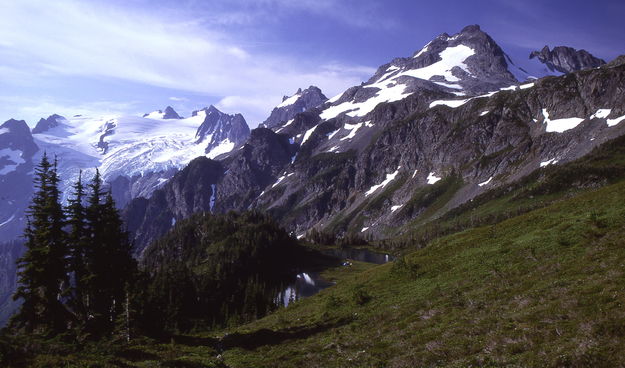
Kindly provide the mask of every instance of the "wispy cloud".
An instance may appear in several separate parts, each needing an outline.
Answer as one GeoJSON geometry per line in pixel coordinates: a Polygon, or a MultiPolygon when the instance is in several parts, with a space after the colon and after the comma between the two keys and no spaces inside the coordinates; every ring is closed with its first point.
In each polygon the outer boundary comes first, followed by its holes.
{"type": "Polygon", "coordinates": [[[134,111],[136,107],[136,102],[132,101],[127,102],[109,101],[102,100],[82,103],[60,102],[51,96],[34,98],[27,98],[12,96],[0,95],[0,113],[6,113],[4,109],[11,109],[11,116],[15,116],[19,120],[25,120],[27,124],[33,127],[41,117],[46,117],[53,113],[68,117],[76,115],[94,116],[113,115],[117,115],[134,111]]]}
{"type": "MultiPolygon", "coordinates": [[[[313,84],[318,85],[329,94],[336,93],[366,78],[372,69],[357,65],[347,66],[343,74],[327,66],[333,64],[318,65],[267,51],[250,51],[239,45],[245,44],[229,34],[204,27],[193,18],[176,21],[162,14],[148,13],[138,8],[131,10],[96,3],[61,0],[42,3],[34,0],[2,2],[0,9],[4,21],[0,23],[1,40],[0,53],[4,65],[0,71],[4,75],[28,75],[32,78],[55,76],[75,76],[112,78],[159,87],[223,97],[220,106],[252,115],[256,119],[269,111],[285,92],[313,84]]],[[[311,1],[266,0],[282,7],[306,7],[313,12],[339,5],[334,1],[322,0],[316,5],[311,1]]]]}
{"type": "MultiPolygon", "coordinates": [[[[303,13],[320,17],[357,28],[392,29],[399,25],[392,19],[381,16],[387,5],[383,2],[372,0],[213,0],[204,4],[206,12],[202,14],[198,14],[197,19],[212,24],[228,26],[233,25],[245,25],[272,22],[279,22],[298,13],[303,13]]],[[[179,8],[180,1],[176,1],[176,8],[179,8]]]]}

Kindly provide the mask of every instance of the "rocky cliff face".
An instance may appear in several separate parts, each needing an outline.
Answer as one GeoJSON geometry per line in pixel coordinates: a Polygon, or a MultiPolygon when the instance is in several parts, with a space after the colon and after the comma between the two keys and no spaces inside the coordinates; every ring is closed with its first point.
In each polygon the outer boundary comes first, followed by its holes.
{"type": "Polygon", "coordinates": [[[585,50],[577,50],[573,48],[564,46],[557,46],[551,51],[547,45],[540,51],[535,51],[530,54],[530,59],[536,58],[545,65],[552,71],[557,71],[563,73],[568,73],[580,70],[594,68],[596,68],[607,63],[603,60],[595,57],[585,50]]]}
{"type": "MultiPolygon", "coordinates": [[[[396,59],[380,68],[368,82],[350,89],[320,106],[295,115],[290,121],[274,126],[275,133],[265,129],[254,130],[244,147],[220,158],[224,171],[216,182],[216,198],[211,210],[221,212],[254,208],[267,210],[284,225],[301,236],[312,228],[331,231],[336,234],[355,233],[370,237],[383,238],[401,230],[403,225],[425,215],[431,219],[487,190],[516,180],[543,166],[570,161],[587,153],[594,147],[625,132],[625,89],[625,67],[617,63],[598,69],[579,71],[559,77],[551,77],[521,85],[510,72],[505,55],[492,39],[477,27],[471,25],[455,36],[443,34],[411,57],[396,59]]],[[[172,211],[173,207],[165,207],[161,211],[172,211]]],[[[143,223],[150,228],[150,219],[143,223]]]]}
{"type": "Polygon", "coordinates": [[[54,114],[45,119],[41,118],[33,129],[31,134],[36,134],[45,132],[60,125],[60,122],[67,119],[59,115],[54,114]]]}
{"type": "Polygon", "coordinates": [[[312,86],[304,90],[299,89],[293,96],[284,96],[282,103],[277,106],[272,110],[271,115],[262,123],[268,128],[272,128],[282,124],[284,124],[291,120],[298,114],[321,105],[327,100],[327,98],[318,87],[312,86]]]}
{"type": "Polygon", "coordinates": [[[219,162],[200,157],[192,161],[185,169],[178,173],[160,189],[155,191],[149,199],[139,198],[132,201],[124,211],[124,217],[129,226],[129,230],[136,235],[137,253],[141,252],[147,244],[161,236],[177,221],[197,212],[224,213],[232,209],[243,210],[249,208],[267,186],[276,181],[283,167],[291,162],[291,157],[295,154],[296,148],[287,137],[277,134],[267,128],[258,128],[253,130],[249,139],[241,148],[225,155],[219,162]]]}
{"type": "Polygon", "coordinates": [[[22,235],[25,224],[25,211],[30,200],[33,188],[32,180],[33,176],[33,157],[38,149],[27,125],[24,121],[10,120],[0,126],[0,240],[7,241],[22,235]]]}
{"type": "Polygon", "coordinates": [[[12,297],[17,285],[17,273],[16,260],[21,257],[25,249],[21,241],[11,241],[7,242],[0,242],[0,326],[4,326],[20,303],[18,301],[14,301],[12,297]]]}
{"type": "Polygon", "coordinates": [[[208,153],[220,146],[227,147],[231,147],[220,154],[227,152],[242,143],[248,138],[250,133],[249,128],[244,118],[241,114],[235,114],[231,115],[223,113],[212,105],[199,111],[194,111],[192,116],[203,116],[204,120],[197,130],[196,134],[197,144],[206,144],[205,152],[208,153]]]}

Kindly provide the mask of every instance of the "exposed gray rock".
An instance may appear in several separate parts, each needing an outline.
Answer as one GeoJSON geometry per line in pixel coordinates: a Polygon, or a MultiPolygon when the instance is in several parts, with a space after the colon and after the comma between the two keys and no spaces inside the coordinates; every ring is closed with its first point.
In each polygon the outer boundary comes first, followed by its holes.
{"type": "Polygon", "coordinates": [[[293,96],[284,96],[282,104],[273,109],[270,116],[263,122],[264,126],[268,128],[272,128],[280,125],[294,118],[298,114],[320,105],[327,101],[327,97],[323,94],[319,88],[314,86],[311,86],[304,90],[299,89],[293,96]],[[285,101],[290,99],[294,99],[291,104],[285,104],[285,101]]]}
{"type": "Polygon", "coordinates": [[[64,120],[66,119],[62,116],[55,114],[54,114],[45,119],[41,118],[32,131],[32,134],[37,134],[42,133],[59,125],[60,121],[64,120]]]}
{"type": "MultiPolygon", "coordinates": [[[[343,115],[323,122],[318,117],[319,108],[300,115],[278,135],[265,129],[257,129],[243,149],[223,157],[224,175],[217,183],[217,193],[214,210],[219,212],[255,208],[267,210],[285,226],[300,235],[312,228],[323,229],[336,234],[352,233],[381,238],[393,233],[422,214],[444,193],[446,198],[429,216],[437,216],[491,188],[520,179],[548,162],[568,162],[584,155],[601,143],[625,133],[625,123],[609,127],[605,120],[625,115],[625,66],[581,71],[559,77],[538,80],[533,87],[501,91],[490,96],[474,98],[455,108],[443,105],[430,107],[430,101],[454,96],[446,92],[423,90],[397,102],[380,104],[363,119],[353,119],[343,115]],[[548,132],[544,109],[552,120],[574,117],[586,119],[576,127],[562,132],[548,132]],[[316,127],[302,146],[287,144],[289,136],[316,127]],[[345,124],[362,124],[354,138],[346,138],[345,124]],[[602,118],[592,117],[598,110],[611,108],[611,114],[602,118]],[[328,152],[328,146],[340,145],[340,151],[328,152]],[[420,201],[420,193],[430,193],[420,201]],[[289,157],[297,149],[297,158],[289,157]],[[365,118],[371,126],[364,126],[365,118]]],[[[352,99],[359,98],[357,88],[346,92],[352,99]]]]}
{"type": "Polygon", "coordinates": [[[545,65],[552,71],[558,71],[562,73],[569,73],[575,71],[598,67],[607,63],[603,60],[595,57],[585,50],[577,50],[573,48],[564,46],[557,46],[551,51],[547,45],[540,51],[535,51],[530,54],[530,59],[536,58],[545,65]]]}
{"type": "Polygon", "coordinates": [[[180,119],[184,118],[180,116],[171,106],[167,106],[165,110],[164,109],[164,114],[163,118],[166,119],[180,119]]]}
{"type": "Polygon", "coordinates": [[[0,126],[0,204],[0,240],[10,240],[22,235],[25,223],[25,216],[24,212],[30,200],[33,187],[32,181],[33,157],[39,149],[34,141],[29,128],[25,122],[11,119],[0,126]]]}
{"type": "MultiPolygon", "coordinates": [[[[159,110],[155,112],[159,115],[160,115],[160,118],[165,119],[183,119],[171,106],[167,106],[165,110],[159,110]]],[[[150,116],[151,113],[147,113],[143,115],[144,118],[150,116]]]]}
{"type": "Polygon", "coordinates": [[[205,151],[207,153],[227,140],[235,144],[235,147],[244,142],[250,136],[250,130],[244,118],[241,114],[235,114],[231,115],[223,113],[212,105],[210,107],[197,111],[192,112],[192,116],[197,116],[200,112],[205,113],[205,118],[203,122],[198,128],[196,134],[197,142],[200,143],[206,142],[207,145],[205,151]]]}
{"type": "MultiPolygon", "coordinates": [[[[390,77],[406,71],[421,69],[439,62],[443,51],[461,46],[466,46],[473,50],[474,54],[468,57],[464,62],[468,73],[458,66],[452,69],[452,75],[460,80],[456,82],[462,90],[470,94],[479,94],[500,89],[518,83],[514,76],[510,73],[504,52],[490,36],[481,30],[477,24],[465,27],[460,33],[450,36],[445,32],[433,40],[421,50],[416,52],[412,57],[395,59],[389,63],[381,66],[365,86],[379,80],[386,75],[390,77]]],[[[430,81],[446,83],[444,79],[432,77],[430,81]]],[[[451,92],[458,89],[452,88],[444,89],[451,92]]],[[[422,84],[416,88],[424,88],[422,84]]]]}

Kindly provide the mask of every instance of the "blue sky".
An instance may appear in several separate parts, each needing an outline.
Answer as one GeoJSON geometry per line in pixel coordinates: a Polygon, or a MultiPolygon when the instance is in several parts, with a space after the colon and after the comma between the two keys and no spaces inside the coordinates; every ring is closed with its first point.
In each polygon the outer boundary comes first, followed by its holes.
{"type": "Polygon", "coordinates": [[[585,49],[608,61],[625,51],[625,1],[476,0],[472,1],[328,0],[81,0],[0,0],[0,47],[0,122],[12,118],[24,119],[32,125],[41,117],[56,113],[68,115],[114,113],[140,114],[171,105],[183,114],[210,104],[230,113],[242,112],[252,127],[262,121],[285,94],[290,95],[299,87],[317,85],[330,97],[367,79],[377,67],[399,56],[409,56],[441,32],[456,33],[469,24],[479,24],[518,62],[522,63],[531,50],[545,46],[567,45],[585,49]]]}

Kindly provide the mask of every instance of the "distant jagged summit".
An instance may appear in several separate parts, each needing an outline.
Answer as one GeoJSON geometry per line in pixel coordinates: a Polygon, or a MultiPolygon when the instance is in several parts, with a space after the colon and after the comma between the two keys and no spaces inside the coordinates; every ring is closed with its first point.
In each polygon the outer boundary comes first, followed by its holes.
{"type": "Polygon", "coordinates": [[[210,107],[193,112],[192,117],[199,116],[204,118],[202,123],[198,128],[196,134],[197,142],[200,143],[206,140],[208,144],[206,148],[207,153],[219,146],[233,146],[223,152],[228,152],[234,147],[245,141],[250,135],[250,130],[244,118],[241,114],[225,114],[212,105],[208,106],[210,107]]]}
{"type": "Polygon", "coordinates": [[[585,50],[577,50],[571,47],[561,46],[554,47],[552,51],[547,45],[540,51],[535,51],[530,54],[530,59],[536,58],[542,63],[546,65],[552,72],[557,71],[563,73],[570,73],[578,70],[595,68],[607,63],[605,61],[594,56],[585,50]]]}
{"type": "Polygon", "coordinates": [[[282,102],[272,110],[271,115],[262,123],[268,128],[272,128],[290,120],[294,118],[296,114],[300,113],[323,104],[328,99],[317,86],[311,86],[304,90],[300,88],[293,96],[284,96],[282,102]]]}
{"type": "Polygon", "coordinates": [[[42,133],[51,129],[59,125],[60,121],[66,120],[64,117],[56,114],[54,114],[45,119],[41,118],[32,131],[32,134],[37,134],[42,133]]]}
{"type": "Polygon", "coordinates": [[[171,106],[167,106],[163,112],[163,110],[159,110],[149,113],[144,114],[143,117],[146,118],[167,119],[183,119],[171,106]]]}

